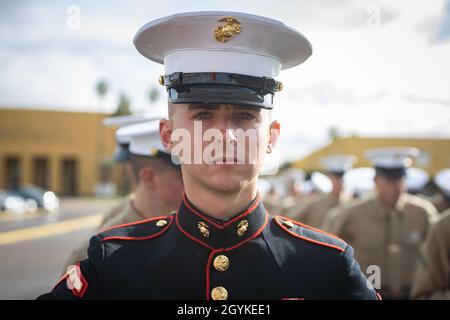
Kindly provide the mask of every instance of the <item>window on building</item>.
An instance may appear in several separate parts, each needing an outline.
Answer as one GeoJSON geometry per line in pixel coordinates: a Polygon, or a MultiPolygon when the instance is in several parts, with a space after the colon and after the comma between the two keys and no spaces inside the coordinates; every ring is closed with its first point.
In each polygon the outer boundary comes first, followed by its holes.
{"type": "Polygon", "coordinates": [[[62,181],[61,186],[62,184],[62,194],[67,195],[74,196],[78,195],[78,182],[79,184],[78,177],[79,177],[78,172],[78,160],[71,158],[67,158],[62,160],[62,176],[61,174],[62,181]]]}
{"type": "Polygon", "coordinates": [[[7,188],[15,188],[20,186],[22,177],[22,171],[20,158],[15,156],[8,156],[5,160],[5,171],[4,175],[5,179],[4,184],[7,188]]]}
{"type": "Polygon", "coordinates": [[[38,157],[34,159],[33,164],[33,181],[34,185],[38,186],[46,190],[50,189],[49,188],[49,162],[47,158],[43,157],[38,157]]]}

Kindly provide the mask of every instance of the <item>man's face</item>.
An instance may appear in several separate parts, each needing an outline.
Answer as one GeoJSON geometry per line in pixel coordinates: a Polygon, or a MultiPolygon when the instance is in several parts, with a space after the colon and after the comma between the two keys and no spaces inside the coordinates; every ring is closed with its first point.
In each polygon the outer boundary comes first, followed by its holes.
{"type": "Polygon", "coordinates": [[[332,183],[332,189],[335,193],[339,194],[342,191],[343,187],[343,178],[337,175],[329,173],[328,176],[330,179],[332,183]]]}
{"type": "MultiPolygon", "coordinates": [[[[172,106],[173,110],[170,120],[161,122],[160,131],[163,142],[167,140],[167,135],[170,130],[172,140],[177,132],[183,131],[189,134],[190,142],[183,141],[183,146],[190,148],[189,157],[182,159],[182,171],[185,182],[194,181],[210,189],[220,192],[237,192],[251,182],[256,183],[256,179],[266,154],[275,145],[279,131],[279,126],[277,122],[270,123],[270,111],[258,108],[243,107],[232,105],[185,105],[178,104],[172,106]]],[[[175,147],[173,143],[168,145],[169,152],[180,146],[175,147]]],[[[182,151],[184,157],[189,154],[184,147],[182,151]]]]}
{"type": "Polygon", "coordinates": [[[387,178],[381,175],[377,175],[374,179],[378,195],[381,201],[386,205],[393,208],[396,204],[405,188],[404,183],[404,178],[398,178],[395,179],[391,178],[387,178]]]}

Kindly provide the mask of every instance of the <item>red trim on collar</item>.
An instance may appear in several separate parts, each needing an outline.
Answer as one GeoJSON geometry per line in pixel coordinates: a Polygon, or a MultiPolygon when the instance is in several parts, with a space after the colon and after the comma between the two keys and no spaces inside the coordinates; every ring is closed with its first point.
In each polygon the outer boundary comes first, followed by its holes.
{"type": "Polygon", "coordinates": [[[231,247],[225,248],[224,251],[227,252],[228,252],[237,248],[247,242],[257,237],[263,230],[267,225],[269,220],[267,210],[265,213],[265,220],[261,227],[251,236],[248,238],[247,238],[241,242],[231,247]]]}
{"type": "Polygon", "coordinates": [[[106,237],[102,239],[102,241],[115,240],[124,240],[135,241],[148,240],[157,237],[163,233],[172,225],[173,221],[173,216],[166,216],[164,217],[158,217],[141,221],[137,223],[131,223],[122,225],[107,229],[103,230],[102,232],[114,229],[120,228],[120,227],[136,225],[151,221],[165,219],[163,220],[168,219],[169,223],[162,229],[158,232],[149,236],[143,237],[134,237],[114,236],[106,237]]]}
{"type": "MultiPolygon", "coordinates": [[[[299,235],[287,229],[279,220],[284,219],[284,220],[288,220],[298,225],[303,227],[303,225],[290,219],[284,217],[278,216],[276,216],[275,219],[276,223],[284,230],[293,236],[300,239],[313,243],[323,246],[335,249],[342,252],[345,252],[345,250],[338,246],[319,241],[305,237],[299,235]]],[[[320,231],[320,230],[311,227],[307,228],[310,229],[310,228],[315,231],[319,231],[321,233],[329,235],[325,232],[320,231]]],[[[337,238],[336,236],[332,236],[342,241],[344,240],[337,238]]]]}
{"type": "Polygon", "coordinates": [[[179,222],[178,216],[179,214],[179,212],[177,212],[175,218],[176,224],[179,230],[186,236],[190,239],[202,245],[211,250],[215,250],[214,248],[190,235],[189,233],[182,228],[179,222]]]}
{"type": "Polygon", "coordinates": [[[210,223],[212,225],[221,230],[223,229],[234,222],[244,217],[252,212],[256,209],[259,204],[261,199],[260,194],[258,191],[256,198],[254,202],[248,209],[238,216],[226,222],[222,225],[220,225],[209,219],[193,208],[192,207],[188,202],[186,196],[186,194],[183,194],[183,201],[187,208],[196,215],[210,223]]]}

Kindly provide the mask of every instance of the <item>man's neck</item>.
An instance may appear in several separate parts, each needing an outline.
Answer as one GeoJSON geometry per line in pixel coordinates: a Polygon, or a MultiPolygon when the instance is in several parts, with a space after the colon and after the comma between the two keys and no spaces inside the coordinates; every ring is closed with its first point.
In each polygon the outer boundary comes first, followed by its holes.
{"type": "Polygon", "coordinates": [[[399,204],[400,196],[395,203],[391,203],[387,201],[386,201],[380,196],[378,196],[378,199],[382,206],[387,209],[390,210],[394,210],[397,206],[398,202],[399,204]]]}
{"type": "Polygon", "coordinates": [[[339,200],[341,196],[341,189],[332,189],[332,192],[331,190],[330,195],[334,198],[339,200]]]}
{"type": "Polygon", "coordinates": [[[212,190],[201,185],[189,186],[185,186],[186,195],[190,202],[197,208],[204,213],[216,219],[225,221],[236,215],[236,214],[245,210],[255,198],[257,194],[257,188],[256,183],[252,183],[237,192],[223,192],[212,190]]]}
{"type": "Polygon", "coordinates": [[[134,208],[136,210],[145,218],[149,218],[167,215],[173,210],[177,208],[170,208],[167,206],[160,203],[159,199],[155,195],[155,193],[151,193],[141,189],[137,188],[135,192],[135,197],[131,200],[134,208]]]}

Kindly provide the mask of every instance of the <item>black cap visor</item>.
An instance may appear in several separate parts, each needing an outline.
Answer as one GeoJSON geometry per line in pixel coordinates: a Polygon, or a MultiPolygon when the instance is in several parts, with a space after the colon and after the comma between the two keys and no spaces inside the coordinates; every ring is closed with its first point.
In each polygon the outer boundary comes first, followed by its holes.
{"type": "Polygon", "coordinates": [[[168,98],[171,103],[178,104],[227,104],[262,108],[267,109],[273,109],[273,94],[250,88],[230,85],[192,85],[194,86],[173,87],[168,89],[168,98]]]}

